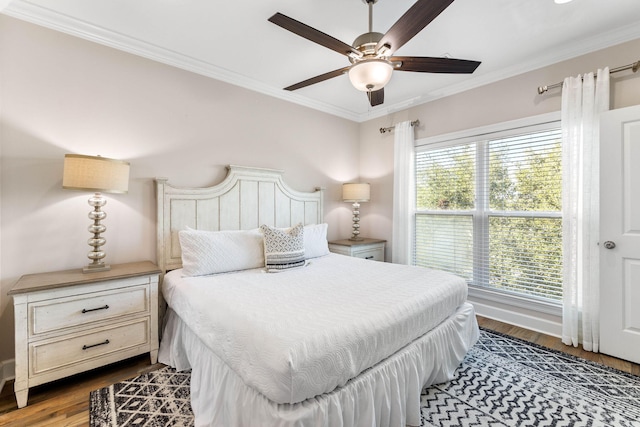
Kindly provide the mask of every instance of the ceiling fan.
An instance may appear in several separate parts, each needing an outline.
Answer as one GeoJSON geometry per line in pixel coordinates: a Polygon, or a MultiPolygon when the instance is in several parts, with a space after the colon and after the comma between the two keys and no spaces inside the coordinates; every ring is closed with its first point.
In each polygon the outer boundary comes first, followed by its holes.
{"type": "Polygon", "coordinates": [[[319,75],[287,87],[283,89],[292,91],[348,73],[351,82],[357,90],[365,91],[372,107],[384,103],[384,87],[390,80],[393,70],[404,71],[438,73],[458,73],[471,74],[481,63],[477,61],[437,57],[392,56],[394,52],[404,45],[449,6],[455,0],[419,0],[384,34],[372,32],[373,6],[378,0],[362,0],[369,7],[369,31],[357,37],[352,46],[296,20],[280,13],[273,14],[269,21],[304,38],[349,57],[351,65],[319,75]]]}

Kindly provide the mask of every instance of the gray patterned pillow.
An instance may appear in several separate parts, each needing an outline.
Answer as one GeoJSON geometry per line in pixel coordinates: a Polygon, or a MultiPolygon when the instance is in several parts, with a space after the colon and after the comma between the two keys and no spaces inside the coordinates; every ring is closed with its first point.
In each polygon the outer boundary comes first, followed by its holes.
{"type": "Polygon", "coordinates": [[[260,227],[264,237],[264,247],[265,265],[268,272],[276,272],[298,267],[305,266],[304,228],[301,223],[295,226],[287,229],[276,228],[265,225],[260,227]]]}

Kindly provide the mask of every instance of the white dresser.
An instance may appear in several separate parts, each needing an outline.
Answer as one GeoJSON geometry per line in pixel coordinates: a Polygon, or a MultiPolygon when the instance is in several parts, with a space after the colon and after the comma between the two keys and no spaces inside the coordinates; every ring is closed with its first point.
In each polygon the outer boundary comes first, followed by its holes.
{"type": "Polygon", "coordinates": [[[364,239],[355,241],[347,239],[332,241],[329,242],[329,250],[332,252],[350,256],[379,261],[385,261],[385,248],[386,240],[363,238],[364,239]]]}
{"type": "Polygon", "coordinates": [[[79,269],[28,275],[22,276],[8,294],[13,296],[15,319],[15,391],[18,407],[23,408],[28,402],[28,388],[144,353],[149,352],[152,364],[157,362],[158,346],[158,285],[160,270],[155,264],[146,261],[127,264],[112,265],[111,270],[102,272],[84,273],[79,269]]]}

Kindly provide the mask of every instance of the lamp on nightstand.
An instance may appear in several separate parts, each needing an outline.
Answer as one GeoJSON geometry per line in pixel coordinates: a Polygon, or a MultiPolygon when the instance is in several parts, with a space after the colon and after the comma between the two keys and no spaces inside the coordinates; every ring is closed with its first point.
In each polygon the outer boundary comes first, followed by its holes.
{"type": "Polygon", "coordinates": [[[364,240],[359,235],[359,220],[360,222],[359,213],[360,202],[368,202],[370,199],[370,185],[367,183],[345,183],[342,190],[343,200],[345,202],[353,202],[353,229],[351,238],[349,240],[355,241],[364,240]]]}
{"type": "Polygon", "coordinates": [[[110,269],[110,265],[105,265],[103,259],[107,255],[99,248],[107,242],[101,235],[107,228],[100,222],[106,217],[106,213],[100,209],[107,203],[101,192],[112,193],[128,193],[129,172],[130,164],[124,161],[95,156],[90,156],[71,154],[67,154],[64,159],[63,188],[68,189],[91,191],[96,193],[88,199],[88,204],[95,209],[87,214],[93,222],[88,228],[93,237],[89,239],[88,244],[94,249],[86,255],[91,260],[90,264],[83,268],[83,272],[90,272],[105,271],[110,269]]]}

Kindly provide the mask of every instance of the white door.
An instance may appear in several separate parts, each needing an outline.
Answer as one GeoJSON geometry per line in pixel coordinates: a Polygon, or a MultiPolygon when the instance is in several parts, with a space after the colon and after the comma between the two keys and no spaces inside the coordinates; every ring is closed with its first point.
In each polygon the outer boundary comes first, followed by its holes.
{"type": "Polygon", "coordinates": [[[640,106],[633,106],[604,113],[600,123],[600,176],[600,318],[600,352],[640,364],[640,106]]]}

